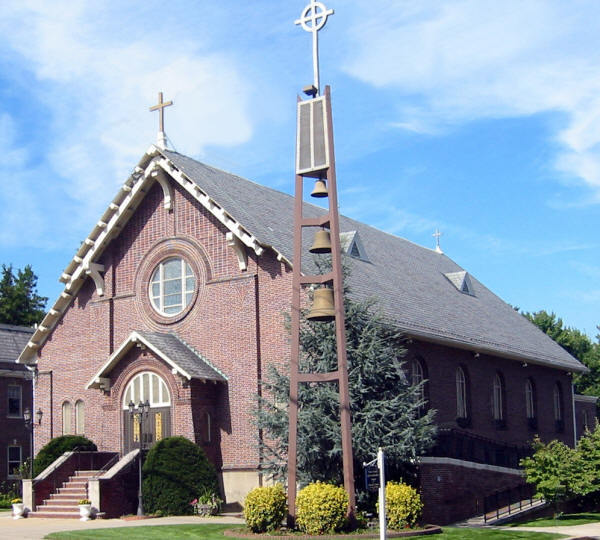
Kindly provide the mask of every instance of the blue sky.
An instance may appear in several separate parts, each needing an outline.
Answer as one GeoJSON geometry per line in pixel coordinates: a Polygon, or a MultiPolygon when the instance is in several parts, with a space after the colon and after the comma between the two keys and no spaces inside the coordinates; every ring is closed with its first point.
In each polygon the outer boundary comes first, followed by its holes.
{"type": "MultiPolygon", "coordinates": [[[[433,232],[439,226],[443,251],[506,301],[527,311],[554,310],[566,323],[595,337],[600,295],[600,7],[596,1],[474,1],[328,0],[325,4],[336,11],[320,34],[321,82],[332,86],[340,207],[345,214],[433,249],[433,232]]],[[[308,0],[196,1],[4,1],[0,22],[0,164],[0,261],[20,267],[30,263],[39,277],[39,292],[53,300],[63,288],[57,279],[101,213],[156,136],[157,117],[147,111],[161,91],[176,104],[166,111],[166,129],[172,148],[203,161],[289,193],[293,185],[296,93],[312,81],[311,37],[294,24],[308,0]]]]}

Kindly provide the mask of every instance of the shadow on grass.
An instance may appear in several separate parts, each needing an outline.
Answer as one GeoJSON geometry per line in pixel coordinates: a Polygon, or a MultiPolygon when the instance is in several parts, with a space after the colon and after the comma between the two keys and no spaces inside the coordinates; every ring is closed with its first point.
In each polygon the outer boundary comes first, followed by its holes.
{"type": "Polygon", "coordinates": [[[580,525],[598,522],[600,522],[600,513],[579,513],[575,514],[563,514],[556,518],[541,517],[533,520],[511,523],[510,526],[513,527],[517,526],[522,527],[541,527],[564,526],[580,525]]]}

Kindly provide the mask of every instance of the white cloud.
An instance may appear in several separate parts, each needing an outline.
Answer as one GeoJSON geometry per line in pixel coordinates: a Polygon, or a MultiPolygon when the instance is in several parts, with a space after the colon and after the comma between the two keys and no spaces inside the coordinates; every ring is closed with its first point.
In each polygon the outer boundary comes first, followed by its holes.
{"type": "Polygon", "coordinates": [[[353,44],[353,54],[345,59],[344,69],[354,77],[378,87],[399,90],[398,101],[407,104],[394,124],[401,128],[424,133],[435,133],[438,128],[479,118],[513,117],[551,111],[565,113],[566,125],[555,135],[563,149],[557,158],[556,167],[567,174],[576,176],[593,190],[592,202],[600,202],[600,20],[598,3],[590,0],[567,3],[559,1],[479,0],[457,0],[441,3],[437,1],[380,0],[367,3],[355,2],[356,21],[349,31],[353,44]],[[422,98],[418,107],[410,99],[415,96],[422,98]]]}
{"type": "MultiPolygon", "coordinates": [[[[59,175],[64,202],[71,200],[71,208],[63,210],[71,215],[75,229],[88,226],[97,214],[139,159],[157,131],[158,119],[147,110],[156,100],[159,89],[176,104],[166,112],[166,129],[178,151],[197,156],[208,145],[235,145],[246,141],[253,135],[248,100],[241,89],[250,87],[241,77],[234,58],[221,50],[199,49],[203,41],[203,32],[198,28],[198,35],[186,35],[189,29],[161,27],[161,16],[145,5],[137,18],[122,11],[120,3],[105,1],[98,5],[80,0],[46,2],[34,0],[3,3],[3,15],[0,21],[0,54],[4,59],[17,57],[20,68],[35,80],[30,91],[46,111],[49,146],[45,150],[46,177],[59,175]]],[[[0,141],[9,124],[0,116],[0,141]]],[[[36,193],[33,189],[30,195],[35,201],[36,193]]]]}

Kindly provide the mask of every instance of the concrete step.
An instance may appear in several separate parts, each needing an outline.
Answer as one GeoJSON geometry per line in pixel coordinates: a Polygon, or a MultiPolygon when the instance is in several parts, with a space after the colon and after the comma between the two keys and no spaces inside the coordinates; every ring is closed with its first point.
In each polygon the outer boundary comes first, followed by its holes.
{"type": "Polygon", "coordinates": [[[45,500],[42,504],[47,507],[54,507],[73,506],[77,506],[80,499],[70,498],[72,499],[49,499],[45,500]]]}
{"type": "Polygon", "coordinates": [[[79,511],[78,511],[59,512],[37,511],[33,512],[29,512],[27,515],[28,518],[50,518],[73,519],[79,519],[80,517],[79,511]]]}

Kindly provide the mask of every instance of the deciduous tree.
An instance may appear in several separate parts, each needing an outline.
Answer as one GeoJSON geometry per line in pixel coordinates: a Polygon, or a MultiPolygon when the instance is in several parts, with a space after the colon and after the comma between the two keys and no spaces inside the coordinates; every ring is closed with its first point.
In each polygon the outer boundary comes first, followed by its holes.
{"type": "Polygon", "coordinates": [[[31,326],[43,320],[47,298],[37,295],[37,277],[29,264],[23,270],[19,269],[14,273],[12,265],[2,265],[2,274],[0,278],[0,323],[15,325],[31,326]]]}

